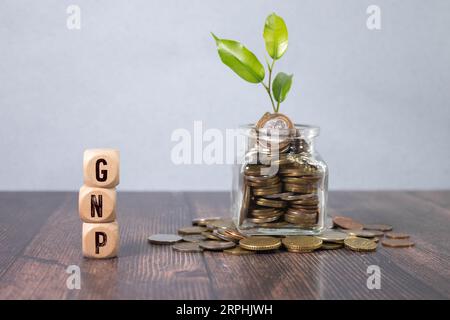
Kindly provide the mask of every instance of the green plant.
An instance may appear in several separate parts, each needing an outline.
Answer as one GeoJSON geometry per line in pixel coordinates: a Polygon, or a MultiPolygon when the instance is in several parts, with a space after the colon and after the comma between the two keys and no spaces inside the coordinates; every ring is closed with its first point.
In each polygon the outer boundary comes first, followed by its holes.
{"type": "Polygon", "coordinates": [[[221,61],[235,72],[239,76],[243,79],[251,83],[262,84],[269,96],[274,113],[279,111],[280,103],[284,101],[291,87],[293,75],[288,75],[282,72],[278,73],[272,81],[272,77],[275,61],[281,58],[287,50],[288,44],[288,33],[286,25],[283,19],[273,13],[266,18],[263,35],[267,52],[271,59],[271,63],[267,58],[266,61],[268,72],[268,80],[267,84],[263,82],[266,74],[264,67],[254,54],[239,42],[233,40],[221,39],[212,33],[213,38],[215,39],[218,51],[221,61]]]}

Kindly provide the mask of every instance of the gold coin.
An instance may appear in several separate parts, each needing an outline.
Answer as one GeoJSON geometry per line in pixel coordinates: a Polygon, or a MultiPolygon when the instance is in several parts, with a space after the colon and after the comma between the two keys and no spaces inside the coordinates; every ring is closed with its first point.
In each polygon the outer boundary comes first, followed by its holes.
{"type": "Polygon", "coordinates": [[[217,251],[221,251],[226,249],[230,249],[236,246],[237,245],[233,242],[221,241],[215,241],[207,240],[209,241],[204,241],[199,243],[199,246],[204,249],[206,250],[217,251]]]}
{"type": "Polygon", "coordinates": [[[182,237],[172,234],[156,234],[149,237],[148,238],[148,242],[152,243],[153,244],[173,244],[177,242],[182,241],[182,237]]]}
{"type": "Polygon", "coordinates": [[[277,194],[281,192],[282,190],[282,184],[280,183],[272,187],[264,188],[253,188],[253,194],[256,196],[264,196],[268,195],[277,194]]]}
{"type": "Polygon", "coordinates": [[[330,230],[326,230],[319,235],[315,236],[320,239],[324,242],[343,243],[346,238],[347,238],[347,234],[342,232],[330,230]]]}
{"type": "Polygon", "coordinates": [[[261,198],[259,198],[256,200],[256,204],[259,205],[269,207],[278,208],[282,208],[286,206],[286,202],[285,201],[277,200],[273,200],[261,198]]]}
{"type": "Polygon", "coordinates": [[[247,219],[249,222],[258,224],[263,223],[268,223],[273,222],[279,219],[280,216],[279,215],[277,216],[261,218],[249,218],[247,219]]]}
{"type": "Polygon", "coordinates": [[[277,238],[266,236],[253,236],[251,237],[245,238],[241,240],[240,240],[239,244],[243,249],[255,251],[266,251],[278,249],[281,245],[281,240],[277,238]]]}
{"type": "Polygon", "coordinates": [[[236,247],[231,249],[227,249],[223,251],[224,253],[234,255],[244,255],[255,254],[255,252],[254,251],[246,250],[238,246],[236,247]]]}
{"type": "Polygon", "coordinates": [[[270,199],[276,199],[289,200],[287,199],[283,199],[289,196],[293,196],[294,194],[290,192],[283,192],[285,193],[281,193],[270,195],[263,196],[265,197],[263,198],[270,199]]]}
{"type": "Polygon", "coordinates": [[[203,249],[199,247],[199,245],[198,243],[188,242],[183,242],[181,243],[177,243],[172,246],[173,250],[183,252],[203,252],[203,249]]]}
{"type": "Polygon", "coordinates": [[[196,218],[192,220],[192,223],[193,225],[206,226],[208,222],[209,222],[221,219],[221,217],[208,217],[204,218],[196,218]]]}
{"type": "Polygon", "coordinates": [[[206,227],[196,226],[192,226],[190,227],[185,227],[178,229],[178,233],[182,235],[187,235],[200,234],[208,229],[204,228],[206,227]]]}
{"type": "Polygon", "coordinates": [[[392,239],[408,239],[410,236],[408,234],[395,232],[389,232],[385,234],[387,238],[392,239]]]}
{"type": "Polygon", "coordinates": [[[382,232],[390,231],[394,228],[393,227],[389,225],[383,224],[364,224],[364,229],[371,230],[384,231],[382,232]]]}
{"type": "Polygon", "coordinates": [[[385,239],[381,242],[383,246],[390,247],[402,248],[405,247],[411,247],[415,245],[416,244],[412,241],[408,239],[385,239]]]}
{"type": "Polygon", "coordinates": [[[354,251],[365,252],[375,251],[377,247],[377,243],[372,240],[364,238],[354,237],[349,237],[344,240],[345,247],[350,249],[354,251]]]}
{"type": "Polygon", "coordinates": [[[342,243],[323,243],[320,249],[327,250],[334,250],[339,249],[344,247],[344,244],[342,243]]]}
{"type": "Polygon", "coordinates": [[[315,250],[321,247],[322,244],[322,240],[313,236],[286,236],[288,237],[282,239],[282,242],[284,246],[288,249],[293,250],[300,251],[302,252],[315,250]]]}

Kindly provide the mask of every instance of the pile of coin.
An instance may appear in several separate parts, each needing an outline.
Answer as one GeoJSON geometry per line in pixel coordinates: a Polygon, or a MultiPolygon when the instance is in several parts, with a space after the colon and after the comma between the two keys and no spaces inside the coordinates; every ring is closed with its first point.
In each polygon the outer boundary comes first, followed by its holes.
{"type": "Polygon", "coordinates": [[[344,248],[359,252],[369,252],[376,251],[378,242],[385,236],[381,243],[387,247],[410,247],[414,244],[405,233],[384,232],[393,230],[390,225],[366,225],[347,217],[337,216],[333,218],[334,228],[325,230],[321,234],[314,236],[288,236],[284,237],[262,236],[246,236],[238,230],[232,220],[217,217],[194,219],[193,226],[179,228],[178,235],[172,234],[157,234],[149,237],[148,241],[153,244],[172,244],[175,251],[186,252],[221,251],[227,254],[236,255],[247,255],[259,252],[275,252],[284,247],[288,252],[299,253],[308,253],[317,250],[332,250],[344,248]]]}
{"type": "Polygon", "coordinates": [[[314,229],[317,225],[321,208],[321,198],[320,194],[323,190],[325,171],[311,158],[309,145],[301,136],[299,131],[294,129],[294,125],[289,118],[279,113],[272,114],[268,113],[261,118],[252,134],[254,138],[246,158],[247,162],[243,171],[243,194],[239,220],[240,225],[251,227],[274,228],[285,228],[298,227],[304,229],[314,229]],[[277,132],[276,137],[271,134],[277,132]]]}

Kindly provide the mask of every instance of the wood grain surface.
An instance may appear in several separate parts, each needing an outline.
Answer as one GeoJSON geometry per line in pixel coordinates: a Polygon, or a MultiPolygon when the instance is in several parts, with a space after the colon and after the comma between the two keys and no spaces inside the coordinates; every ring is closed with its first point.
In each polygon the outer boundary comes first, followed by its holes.
{"type": "Polygon", "coordinates": [[[183,253],[173,251],[170,246],[149,245],[146,238],[153,233],[176,233],[178,228],[189,225],[194,217],[217,216],[229,216],[229,193],[118,193],[118,219],[121,237],[121,246],[118,259],[100,260],[83,259],[81,251],[81,223],[77,211],[77,193],[0,192],[0,299],[259,299],[450,299],[450,191],[424,192],[329,192],[329,213],[350,216],[365,223],[386,223],[394,226],[395,231],[408,233],[416,243],[416,247],[404,249],[380,247],[375,253],[357,253],[345,249],[334,251],[317,251],[313,253],[299,254],[284,252],[243,256],[232,256],[217,252],[183,253]],[[82,277],[80,290],[69,290],[66,285],[67,276],[66,269],[69,265],[79,265],[82,277]],[[366,287],[367,269],[371,265],[378,265],[381,271],[381,290],[371,290],[366,287]]]}

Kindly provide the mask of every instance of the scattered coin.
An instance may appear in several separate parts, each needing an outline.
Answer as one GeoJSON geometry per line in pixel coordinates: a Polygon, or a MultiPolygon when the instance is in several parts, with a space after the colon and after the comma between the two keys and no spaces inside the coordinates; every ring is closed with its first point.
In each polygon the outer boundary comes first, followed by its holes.
{"type": "Polygon", "coordinates": [[[231,249],[227,249],[222,252],[233,255],[244,255],[255,254],[255,251],[246,250],[238,246],[236,247],[231,249]]]}
{"type": "Polygon", "coordinates": [[[342,230],[345,232],[349,235],[352,236],[360,237],[365,238],[373,238],[377,235],[374,232],[365,230],[342,230]]]}
{"type": "Polygon", "coordinates": [[[245,238],[239,241],[239,244],[243,249],[255,251],[269,251],[277,249],[281,246],[281,240],[277,238],[273,237],[265,236],[253,236],[251,237],[245,238]]]}
{"type": "Polygon", "coordinates": [[[375,251],[377,247],[377,243],[372,240],[364,238],[354,237],[349,237],[344,240],[345,247],[350,249],[354,251],[365,252],[375,251]]]}
{"type": "Polygon", "coordinates": [[[326,230],[319,235],[315,236],[320,239],[324,242],[343,243],[345,239],[346,237],[347,239],[347,234],[343,232],[331,230],[326,230]]]}
{"type": "Polygon", "coordinates": [[[408,234],[396,232],[389,232],[385,234],[387,238],[392,239],[408,239],[410,236],[408,234]]]}
{"type": "Polygon", "coordinates": [[[407,247],[411,247],[415,245],[416,244],[412,241],[408,239],[383,239],[382,242],[381,242],[383,246],[389,247],[402,248],[407,247]]]}
{"type": "Polygon", "coordinates": [[[193,226],[191,227],[185,227],[178,229],[178,233],[182,235],[187,235],[200,234],[208,229],[204,228],[206,227],[197,226],[193,226]]]}
{"type": "Polygon", "coordinates": [[[204,218],[196,218],[192,220],[192,224],[194,225],[205,226],[207,225],[207,223],[217,220],[219,220],[222,218],[218,217],[208,217],[204,218]]]}
{"type": "Polygon", "coordinates": [[[364,224],[364,229],[371,230],[376,230],[386,232],[386,231],[390,231],[394,228],[392,226],[384,224],[364,224]]]}
{"type": "Polygon", "coordinates": [[[290,251],[297,252],[310,252],[319,248],[320,248],[323,242],[322,240],[316,237],[312,236],[289,236],[287,237],[282,239],[282,242],[285,247],[290,251]]]}
{"type": "Polygon", "coordinates": [[[197,243],[203,241],[207,239],[207,237],[202,234],[193,234],[191,235],[186,235],[182,236],[183,241],[197,243]]]}
{"type": "Polygon", "coordinates": [[[219,238],[214,235],[213,234],[213,233],[209,231],[204,231],[206,232],[203,232],[200,234],[207,238],[211,240],[220,240],[219,238]]]}
{"type": "Polygon", "coordinates": [[[173,244],[177,242],[182,241],[182,237],[172,234],[155,234],[149,237],[148,236],[148,241],[153,244],[173,244]]]}
{"type": "Polygon", "coordinates": [[[321,245],[320,249],[329,250],[333,250],[340,249],[344,247],[344,244],[342,243],[335,243],[325,242],[321,245]]]}
{"type": "Polygon", "coordinates": [[[217,251],[221,251],[226,249],[230,249],[236,246],[236,245],[234,242],[218,241],[207,240],[207,241],[200,242],[199,245],[202,248],[206,250],[217,251]]]}
{"type": "Polygon", "coordinates": [[[355,229],[361,230],[363,229],[363,225],[360,223],[356,221],[351,218],[342,216],[337,216],[333,217],[333,223],[343,229],[348,229],[357,230],[355,229]]]}
{"type": "Polygon", "coordinates": [[[182,243],[177,243],[172,246],[173,250],[183,252],[203,252],[203,249],[199,247],[199,245],[198,243],[188,242],[180,242],[182,243]]]}
{"type": "Polygon", "coordinates": [[[224,241],[230,242],[234,242],[236,243],[240,240],[236,240],[229,236],[230,235],[225,234],[219,230],[225,230],[223,229],[215,229],[212,234],[218,238],[224,241]]]}
{"type": "Polygon", "coordinates": [[[230,219],[219,219],[221,220],[212,221],[207,224],[207,228],[211,230],[218,228],[235,228],[235,226],[234,222],[230,219]]]}

